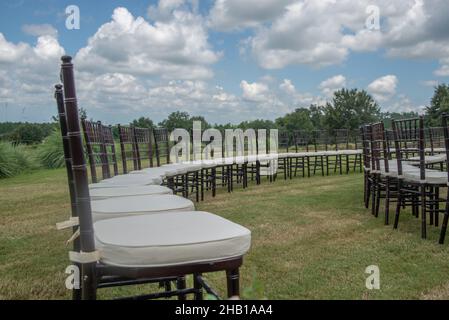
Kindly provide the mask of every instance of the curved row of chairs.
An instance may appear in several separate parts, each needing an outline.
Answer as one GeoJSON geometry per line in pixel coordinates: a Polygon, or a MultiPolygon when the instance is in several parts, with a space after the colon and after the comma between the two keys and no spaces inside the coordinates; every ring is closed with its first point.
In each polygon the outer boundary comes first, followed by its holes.
{"type": "Polygon", "coordinates": [[[398,228],[401,210],[410,206],[413,216],[421,218],[421,238],[427,238],[427,219],[430,225],[439,226],[440,215],[444,215],[438,243],[443,244],[444,242],[449,214],[449,200],[447,192],[449,169],[448,162],[449,138],[448,115],[442,115],[442,127],[424,128],[424,117],[392,121],[392,131],[386,131],[382,122],[361,126],[361,134],[363,138],[364,186],[364,198],[366,209],[371,204],[372,214],[378,218],[380,207],[380,200],[384,199],[385,224],[388,225],[390,221],[390,204],[395,202],[394,229],[398,228]],[[446,195],[440,194],[446,190],[446,195]]]}
{"type": "Polygon", "coordinates": [[[149,283],[161,283],[166,290],[128,298],[145,299],[175,296],[184,300],[190,293],[197,299],[202,299],[204,291],[214,296],[218,296],[202,277],[203,273],[225,271],[227,280],[227,297],[239,296],[239,269],[251,243],[251,232],[244,227],[211,213],[196,211],[193,203],[188,197],[193,191],[197,201],[204,198],[204,190],[211,190],[215,196],[217,182],[232,191],[234,183],[240,183],[247,188],[249,178],[259,184],[265,174],[271,182],[276,178],[277,170],[284,172],[284,179],[292,178],[300,170],[303,176],[310,176],[311,172],[320,171],[323,176],[330,169],[342,173],[345,165],[347,170],[362,168],[362,150],[357,150],[357,144],[349,144],[349,130],[339,130],[333,145],[328,144],[329,134],[319,145],[315,139],[313,150],[309,150],[310,140],[302,138],[302,147],[296,131],[294,149],[289,136],[281,133],[278,145],[285,148],[284,152],[227,157],[224,149],[209,160],[170,163],[169,132],[164,128],[148,129],[119,125],[120,151],[118,156],[111,126],[79,119],[73,67],[70,56],[62,57],[61,74],[63,85],[57,85],[55,92],[63,141],[72,210],[70,219],[57,225],[59,229],[72,228],[73,249],[69,254],[69,258],[81,271],[80,288],[73,291],[73,299],[95,299],[100,288],[149,283]],[[186,275],[192,275],[193,287],[187,288],[186,275]]]}
{"type": "Polygon", "coordinates": [[[186,197],[193,192],[197,201],[204,200],[204,190],[212,190],[212,196],[215,196],[217,183],[228,187],[228,192],[232,191],[235,183],[240,183],[246,189],[249,180],[255,180],[257,184],[261,184],[261,177],[266,176],[271,181],[275,180],[280,172],[286,180],[298,175],[305,177],[318,172],[324,175],[332,171],[341,173],[356,169],[362,170],[362,150],[357,148],[357,142],[350,143],[350,132],[346,129],[335,130],[329,134],[325,131],[315,131],[313,137],[319,135],[320,139],[309,139],[310,135],[307,131],[296,130],[292,132],[282,131],[279,136],[279,152],[266,154],[269,144],[259,148],[260,142],[256,138],[254,154],[247,152],[245,156],[229,156],[233,150],[226,150],[224,142],[220,150],[214,150],[206,156],[207,160],[183,161],[176,159],[170,159],[170,142],[168,129],[162,128],[149,129],[118,125],[118,132],[120,143],[120,152],[117,152],[112,127],[103,125],[99,122],[94,122],[83,119],[82,124],[92,180],[91,189],[103,189],[108,186],[130,185],[132,179],[137,184],[147,183],[148,174],[153,174],[151,184],[166,184],[176,193],[181,193],[186,197]],[[145,181],[139,183],[138,176],[145,172],[145,181]],[[102,173],[96,171],[99,166],[102,173]],[[119,174],[120,169],[123,174],[119,174]]]}

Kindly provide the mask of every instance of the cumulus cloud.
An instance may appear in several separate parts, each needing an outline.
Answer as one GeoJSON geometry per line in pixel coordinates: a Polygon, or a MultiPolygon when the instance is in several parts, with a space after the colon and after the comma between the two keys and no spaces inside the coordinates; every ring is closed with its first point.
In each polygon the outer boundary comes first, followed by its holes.
{"type": "Polygon", "coordinates": [[[0,35],[0,88],[0,99],[2,103],[11,105],[12,109],[12,114],[17,113],[21,110],[27,109],[33,120],[48,121],[52,112],[43,118],[42,111],[44,106],[48,111],[49,106],[54,106],[54,102],[52,98],[52,85],[58,81],[58,76],[59,72],[58,68],[59,58],[65,52],[56,38],[50,35],[43,35],[38,37],[34,46],[23,42],[14,43],[7,40],[1,32],[0,35]]]}
{"type": "Polygon", "coordinates": [[[242,80],[240,84],[240,88],[242,89],[242,94],[243,98],[249,101],[259,102],[267,99],[267,94],[269,90],[267,85],[263,83],[259,83],[255,82],[254,83],[250,83],[244,80],[242,80]]]}
{"type": "Polygon", "coordinates": [[[326,97],[331,97],[335,91],[336,91],[346,86],[346,78],[342,75],[336,75],[321,82],[319,86],[319,88],[326,97]]]}
{"type": "MultiPolygon", "coordinates": [[[[223,30],[231,30],[236,27],[256,27],[252,35],[242,42],[247,50],[251,52],[261,67],[268,69],[278,69],[297,64],[308,65],[315,67],[321,67],[343,63],[351,51],[359,52],[384,50],[389,57],[445,59],[449,55],[449,23],[445,13],[449,12],[449,2],[445,0],[424,1],[420,0],[403,0],[399,1],[379,0],[363,0],[359,1],[343,0],[335,1],[331,0],[319,1],[310,0],[286,1],[276,6],[276,10],[270,7],[276,1],[264,1],[262,7],[240,1],[217,0],[210,15],[214,25],[223,30]],[[365,23],[369,16],[366,10],[371,5],[378,6],[380,13],[380,30],[373,30],[366,28],[365,23]],[[266,16],[257,11],[266,9],[266,16]]],[[[435,71],[436,75],[447,76],[449,65],[442,62],[441,68],[435,71]]]]}
{"type": "Polygon", "coordinates": [[[156,21],[153,25],[141,17],[135,18],[126,8],[120,7],[114,10],[111,21],[102,25],[98,30],[88,41],[88,45],[78,51],[75,60],[81,70],[96,73],[112,72],[121,73],[128,72],[134,74],[163,77],[167,79],[199,79],[210,78],[214,75],[209,66],[218,61],[222,53],[212,51],[208,41],[208,35],[201,17],[187,10],[178,10],[175,2],[172,7],[171,18],[163,21],[156,21]]]}
{"type": "Polygon", "coordinates": [[[27,34],[33,36],[42,36],[46,35],[54,37],[56,37],[58,33],[57,31],[52,25],[48,24],[26,24],[22,26],[22,31],[27,34]]]}
{"type": "Polygon", "coordinates": [[[396,88],[398,83],[398,78],[394,75],[386,75],[375,80],[369,84],[367,88],[368,92],[372,94],[374,98],[381,102],[389,100],[396,92],[396,88]]]}
{"type": "Polygon", "coordinates": [[[215,29],[223,31],[231,31],[241,29],[247,27],[257,27],[262,23],[272,19],[284,12],[286,4],[293,2],[293,0],[248,0],[244,1],[238,0],[217,0],[210,11],[208,19],[208,25],[215,29]]]}

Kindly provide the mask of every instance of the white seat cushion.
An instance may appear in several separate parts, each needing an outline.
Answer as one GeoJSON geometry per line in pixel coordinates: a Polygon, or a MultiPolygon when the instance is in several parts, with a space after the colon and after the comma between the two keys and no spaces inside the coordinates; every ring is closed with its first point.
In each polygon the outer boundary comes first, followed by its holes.
{"type": "Polygon", "coordinates": [[[433,151],[432,148],[425,148],[425,152],[432,152],[432,151],[436,153],[442,153],[446,152],[446,149],[444,148],[433,148],[433,151]]]}
{"type": "Polygon", "coordinates": [[[147,174],[127,174],[123,175],[118,175],[111,178],[102,180],[101,183],[108,183],[126,185],[145,185],[158,184],[162,181],[162,177],[158,174],[157,175],[147,174]]]}
{"type": "Polygon", "coordinates": [[[425,180],[421,181],[420,177],[420,173],[419,171],[409,172],[405,172],[404,174],[404,178],[408,181],[416,183],[436,184],[437,185],[446,185],[448,182],[448,176],[447,172],[442,172],[434,170],[430,170],[426,169],[425,172],[425,180]]]}
{"type": "Polygon", "coordinates": [[[90,196],[91,200],[101,200],[110,198],[114,198],[134,196],[148,196],[152,195],[173,194],[172,190],[166,187],[162,186],[152,185],[147,186],[135,186],[112,188],[95,188],[90,191],[90,196]]]}
{"type": "Polygon", "coordinates": [[[94,201],[91,202],[92,214],[93,220],[95,221],[120,217],[127,216],[160,213],[175,211],[190,211],[195,210],[194,204],[191,200],[175,195],[154,195],[145,197],[139,196],[135,196],[116,198],[94,201]]]}
{"type": "Polygon", "coordinates": [[[358,149],[354,150],[339,150],[336,152],[340,155],[357,155],[362,154],[362,150],[361,149],[358,149]]]}
{"type": "MultiPolygon", "coordinates": [[[[444,162],[446,159],[446,155],[444,154],[437,154],[439,155],[428,156],[426,155],[424,159],[425,160],[425,164],[434,164],[444,162]]],[[[418,156],[416,157],[412,157],[407,160],[410,160],[411,164],[415,165],[419,165],[420,159],[420,157],[418,156]]]]}
{"type": "Polygon", "coordinates": [[[206,212],[194,211],[192,212],[175,212],[111,219],[95,222],[94,227],[96,248],[100,253],[102,263],[110,265],[132,267],[155,267],[217,261],[242,256],[249,250],[251,241],[251,233],[248,229],[216,215],[206,212]]]}

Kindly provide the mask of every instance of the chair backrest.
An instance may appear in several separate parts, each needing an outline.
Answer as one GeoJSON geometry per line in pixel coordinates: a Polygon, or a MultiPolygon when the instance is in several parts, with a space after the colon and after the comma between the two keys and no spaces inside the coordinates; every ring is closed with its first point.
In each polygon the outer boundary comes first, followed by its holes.
{"type": "Polygon", "coordinates": [[[362,148],[363,162],[365,170],[370,169],[371,167],[372,160],[371,151],[371,137],[372,129],[371,125],[364,125],[360,127],[360,132],[362,143],[362,148]]]}
{"type": "Polygon", "coordinates": [[[329,135],[327,131],[325,130],[314,130],[313,133],[313,138],[315,151],[328,151],[329,139],[329,135]]]}
{"type": "Polygon", "coordinates": [[[389,172],[389,162],[388,149],[385,132],[384,124],[383,122],[379,122],[371,125],[371,132],[370,134],[371,138],[370,142],[371,156],[371,169],[378,171],[382,170],[387,173],[389,172]]]}
{"type": "Polygon", "coordinates": [[[392,156],[395,152],[394,132],[390,129],[386,129],[385,133],[387,142],[387,146],[389,154],[390,159],[392,159],[392,156]]]}
{"type": "Polygon", "coordinates": [[[128,173],[128,161],[132,159],[133,170],[139,170],[138,161],[138,156],[136,148],[136,144],[134,130],[134,126],[123,126],[118,123],[118,129],[120,144],[122,162],[123,172],[124,174],[128,173]]]}
{"type": "Polygon", "coordinates": [[[153,136],[151,128],[143,128],[135,127],[134,130],[135,144],[136,148],[137,156],[138,169],[140,170],[144,168],[153,167],[154,163],[153,162],[153,136]],[[145,160],[148,164],[143,164],[145,160]]]}
{"type": "MultiPolygon", "coordinates": [[[[71,211],[72,217],[78,217],[77,209],[75,188],[75,184],[72,169],[72,161],[70,152],[69,139],[67,132],[67,124],[62,87],[62,85],[55,85],[55,97],[57,104],[59,118],[60,128],[61,133],[62,137],[64,156],[69,188],[69,192],[71,203],[71,211]]],[[[79,246],[79,241],[74,241],[74,247],[79,246]]]]}
{"type": "Polygon", "coordinates": [[[288,151],[289,153],[290,139],[290,132],[286,130],[281,130],[280,132],[279,130],[278,141],[278,146],[279,150],[281,150],[285,149],[287,153],[288,151]]]}
{"type": "MultiPolygon", "coordinates": [[[[72,162],[72,171],[73,175],[79,220],[80,236],[80,251],[87,254],[95,251],[94,233],[93,229],[91,205],[88,183],[88,177],[79,122],[78,109],[75,86],[73,66],[71,57],[66,56],[62,57],[61,76],[64,87],[64,97],[67,125],[67,134],[72,162]]],[[[83,263],[82,272],[83,279],[82,294],[82,299],[95,299],[95,278],[96,274],[95,269],[96,262],[83,263]]]]}
{"type": "Polygon", "coordinates": [[[444,149],[445,148],[444,129],[443,127],[429,127],[431,128],[427,128],[426,133],[428,138],[427,140],[429,143],[430,151],[431,155],[435,155],[435,149],[439,148],[439,149],[443,148],[444,149]]]}
{"type": "Polygon", "coordinates": [[[295,151],[297,152],[306,151],[304,152],[309,152],[309,145],[311,142],[310,134],[308,131],[304,130],[294,130],[293,133],[293,140],[295,147],[295,151]]]}
{"type": "Polygon", "coordinates": [[[335,149],[336,151],[341,150],[348,150],[349,148],[349,129],[334,129],[333,132],[333,138],[335,145],[335,149]]]}
{"type": "Polygon", "coordinates": [[[103,125],[101,132],[103,137],[103,142],[104,146],[106,163],[107,163],[108,177],[114,176],[119,174],[118,169],[118,165],[115,144],[113,132],[113,129],[111,125],[103,125]],[[112,165],[113,175],[111,172],[111,167],[112,165]]]}
{"type": "Polygon", "coordinates": [[[155,146],[157,166],[159,166],[165,162],[166,163],[170,163],[170,155],[169,138],[169,134],[168,129],[164,128],[154,128],[153,131],[155,146]]]}
{"type": "Polygon", "coordinates": [[[448,173],[448,184],[449,182],[449,114],[445,113],[443,113],[442,116],[442,128],[444,136],[445,147],[446,161],[446,169],[448,173]]]}
{"type": "Polygon", "coordinates": [[[398,167],[398,174],[400,177],[403,173],[403,162],[407,162],[410,157],[418,154],[419,156],[420,176],[421,180],[425,180],[425,162],[424,153],[425,147],[424,124],[423,116],[418,118],[399,120],[393,120],[392,124],[394,135],[396,156],[398,167]]]}
{"type": "Polygon", "coordinates": [[[103,141],[103,137],[102,133],[103,125],[99,122],[92,122],[84,119],[80,122],[82,122],[82,126],[84,134],[84,138],[86,146],[87,156],[88,156],[92,182],[98,182],[97,170],[97,166],[101,166],[102,178],[105,179],[109,178],[109,172],[106,154],[106,150],[103,141]]]}

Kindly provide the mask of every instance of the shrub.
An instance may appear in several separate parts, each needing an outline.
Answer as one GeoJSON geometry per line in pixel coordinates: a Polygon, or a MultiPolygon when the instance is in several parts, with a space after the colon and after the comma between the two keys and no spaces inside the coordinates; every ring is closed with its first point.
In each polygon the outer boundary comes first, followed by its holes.
{"type": "Polygon", "coordinates": [[[42,144],[38,146],[36,156],[39,162],[43,167],[52,169],[55,168],[62,168],[65,164],[62,139],[60,132],[55,129],[43,142],[42,144]]]}
{"type": "Polygon", "coordinates": [[[27,123],[22,123],[12,132],[9,135],[9,139],[15,143],[20,144],[34,144],[41,143],[43,139],[49,135],[54,129],[54,125],[52,124],[27,123]]]}
{"type": "Polygon", "coordinates": [[[20,145],[14,146],[12,144],[5,142],[0,142],[0,178],[4,178],[11,177],[29,168],[30,168],[31,164],[29,158],[29,156],[24,147],[20,145]]]}

